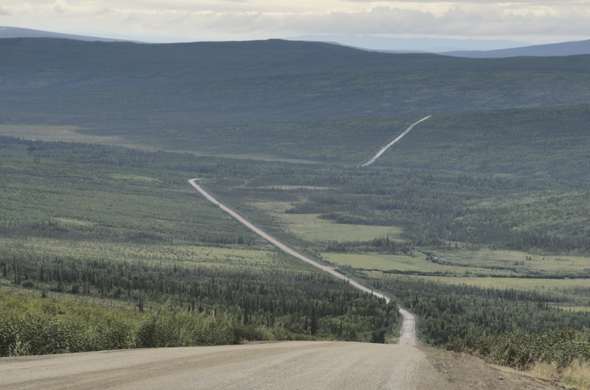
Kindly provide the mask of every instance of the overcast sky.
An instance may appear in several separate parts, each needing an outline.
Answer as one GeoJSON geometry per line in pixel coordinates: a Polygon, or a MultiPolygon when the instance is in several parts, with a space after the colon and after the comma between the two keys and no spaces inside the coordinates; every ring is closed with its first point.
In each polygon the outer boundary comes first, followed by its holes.
{"type": "Polygon", "coordinates": [[[284,38],[317,36],[379,38],[428,37],[527,42],[535,43],[590,38],[590,0],[517,0],[509,1],[477,0],[443,1],[429,0],[418,1],[326,0],[0,0],[0,25],[18,26],[63,32],[156,41],[253,39],[275,37],[284,38]]]}

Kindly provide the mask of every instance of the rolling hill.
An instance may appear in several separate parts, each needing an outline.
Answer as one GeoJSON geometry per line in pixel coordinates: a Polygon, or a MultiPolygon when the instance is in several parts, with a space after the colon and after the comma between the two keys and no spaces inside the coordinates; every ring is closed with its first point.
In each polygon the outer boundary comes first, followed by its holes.
{"type": "MultiPolygon", "coordinates": [[[[552,379],[588,373],[590,289],[590,56],[475,59],[425,54],[374,53],[331,44],[275,40],[246,42],[164,44],[160,45],[45,38],[0,38],[0,313],[0,356],[219,344],[288,339],[393,342],[399,333],[401,344],[412,344],[414,323],[423,343],[462,353],[435,367],[446,375],[457,368],[457,357],[469,351],[493,363],[523,370],[549,366],[552,379]],[[409,126],[427,115],[432,115],[369,167],[358,166],[409,126]],[[293,258],[321,261],[320,269],[338,277],[332,278],[293,258]],[[367,287],[354,291],[342,279],[349,277],[367,287]],[[391,301],[360,293],[371,290],[389,294],[391,301]],[[418,315],[419,321],[398,309],[400,305],[418,315]],[[286,252],[276,253],[262,238],[286,252]]],[[[506,373],[492,372],[497,382],[469,369],[469,390],[475,385],[506,389],[506,373]]],[[[112,378],[110,385],[139,386],[146,369],[112,378]]],[[[194,369],[207,361],[182,359],[182,371],[206,378],[194,369]]],[[[14,388],[32,379],[1,367],[14,388]]],[[[422,378],[427,371],[419,360],[399,363],[422,378]]],[[[67,379],[39,377],[38,386],[61,386],[67,379]]],[[[170,359],[161,366],[148,364],[170,378],[170,359]]],[[[340,364],[374,374],[347,357],[340,364]]],[[[421,386],[401,384],[402,388],[442,388],[431,384],[421,386]]],[[[251,366],[242,379],[260,372],[251,366]]],[[[366,381],[346,382],[365,389],[366,381]]],[[[152,377],[147,387],[164,383],[152,377]]],[[[460,382],[453,372],[452,389],[460,382]]]]}
{"type": "Polygon", "coordinates": [[[495,50],[483,51],[456,51],[445,53],[445,54],[453,56],[471,58],[498,58],[521,57],[525,56],[546,57],[563,56],[586,55],[590,54],[590,40],[585,40],[581,41],[564,42],[549,44],[495,50]]]}
{"type": "Polygon", "coordinates": [[[115,41],[112,39],[89,36],[70,34],[59,33],[33,29],[15,27],[5,26],[0,26],[0,39],[19,38],[43,38],[66,39],[84,41],[115,41]]]}
{"type": "Polygon", "coordinates": [[[244,42],[164,44],[157,45],[122,42],[85,42],[55,39],[5,39],[0,41],[0,121],[4,128],[16,125],[63,126],[80,129],[87,136],[114,137],[117,143],[162,149],[225,155],[264,156],[357,164],[398,132],[427,113],[434,118],[411,135],[397,152],[385,156],[380,164],[454,170],[471,169],[511,174],[568,172],[561,176],[588,182],[587,149],[590,144],[588,128],[590,89],[590,56],[478,60],[426,54],[392,54],[369,52],[331,44],[273,40],[244,42]]]}

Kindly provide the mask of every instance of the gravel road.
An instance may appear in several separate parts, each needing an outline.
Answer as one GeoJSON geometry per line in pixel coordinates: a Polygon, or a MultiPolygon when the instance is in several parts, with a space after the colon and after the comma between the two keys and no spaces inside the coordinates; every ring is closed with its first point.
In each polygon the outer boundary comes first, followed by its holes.
{"type": "Polygon", "coordinates": [[[366,162],[360,165],[360,167],[367,167],[373,164],[378,159],[388,150],[394,145],[400,141],[409,133],[419,124],[433,117],[430,115],[423,118],[412,124],[402,133],[390,142],[383,147],[370,159],[366,162]]]}
{"type": "Polygon", "coordinates": [[[270,389],[281,390],[302,389],[343,390],[398,389],[402,390],[451,389],[425,357],[424,353],[412,346],[337,342],[283,342],[279,343],[213,347],[172,348],[98,352],[23,358],[0,359],[0,388],[4,390],[102,390],[106,389],[127,390],[145,390],[168,389],[172,390],[197,389],[201,390],[270,389]]]}

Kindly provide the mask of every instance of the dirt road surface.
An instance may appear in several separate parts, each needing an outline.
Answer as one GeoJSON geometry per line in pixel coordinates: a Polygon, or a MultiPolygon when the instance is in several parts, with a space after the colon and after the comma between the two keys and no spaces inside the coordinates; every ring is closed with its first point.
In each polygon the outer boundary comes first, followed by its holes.
{"type": "Polygon", "coordinates": [[[0,358],[0,390],[230,390],[244,389],[249,390],[371,390],[376,389],[395,390],[556,390],[553,386],[513,373],[491,367],[474,357],[409,346],[334,342],[284,342],[280,343],[211,347],[171,348],[97,352],[34,357],[0,358]]]}
{"type": "Polygon", "coordinates": [[[417,341],[416,332],[416,322],[415,317],[413,314],[402,308],[400,308],[399,311],[402,317],[402,326],[401,324],[399,343],[400,345],[411,346],[416,346],[417,341]]]}
{"type": "Polygon", "coordinates": [[[409,346],[334,342],[286,342],[282,343],[214,347],[172,348],[99,352],[24,358],[0,359],[0,388],[4,390],[60,390],[64,389],[79,390],[115,389],[120,390],[152,390],[267,389],[285,390],[298,389],[352,390],[387,389],[448,389],[447,384],[418,349],[409,346]]]}

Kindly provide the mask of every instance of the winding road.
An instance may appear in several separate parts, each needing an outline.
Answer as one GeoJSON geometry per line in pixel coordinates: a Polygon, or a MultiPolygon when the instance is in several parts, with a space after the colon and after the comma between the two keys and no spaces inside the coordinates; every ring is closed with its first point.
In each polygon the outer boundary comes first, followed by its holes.
{"type": "MultiPolygon", "coordinates": [[[[424,352],[416,348],[415,321],[412,314],[400,308],[403,319],[400,340],[398,345],[339,342],[312,342],[304,341],[210,347],[170,348],[109,351],[59,355],[0,359],[0,388],[4,390],[156,390],[163,389],[186,390],[236,390],[240,389],[281,390],[428,390],[432,389],[451,390],[449,384],[430,363],[424,352]]],[[[388,297],[365,286],[341,274],[331,267],[321,264],[286,245],[253,224],[236,212],[222,203],[198,184],[198,179],[190,179],[191,186],[210,202],[280,250],[349,284],[359,290],[390,301],[388,297]]]]}
{"type": "MultiPolygon", "coordinates": [[[[335,268],[324,265],[300,253],[267,233],[253,224],[237,212],[220,202],[211,194],[198,184],[199,178],[188,179],[188,183],[200,194],[210,202],[216,206],[253,232],[283,252],[300,260],[316,268],[350,284],[353,287],[359,290],[383,299],[389,304],[390,298],[383,294],[367,287],[356,281],[338,272],[335,268]]],[[[403,321],[400,336],[400,343],[406,345],[412,346],[416,345],[415,320],[414,315],[406,310],[400,308],[400,313],[403,321]]]]}
{"type": "Polygon", "coordinates": [[[367,167],[371,165],[377,161],[382,155],[394,145],[400,141],[409,133],[419,124],[428,120],[433,116],[429,115],[412,124],[402,133],[397,137],[380,149],[371,159],[364,163],[359,166],[362,167],[367,167]]]}
{"type": "MultiPolygon", "coordinates": [[[[399,344],[381,344],[338,342],[319,342],[303,341],[206,347],[143,349],[66,354],[59,355],[9,358],[0,358],[0,390],[156,390],[163,389],[186,390],[236,390],[240,389],[275,390],[428,390],[432,389],[447,390],[456,389],[432,364],[423,351],[416,347],[414,316],[400,307],[403,322],[399,344]]],[[[239,214],[223,204],[199,185],[197,179],[190,179],[190,183],[201,195],[255,233],[286,253],[348,283],[353,287],[389,301],[388,297],[365,286],[337,272],[334,268],[323,265],[289,247],[254,225],[239,214]]]]}

